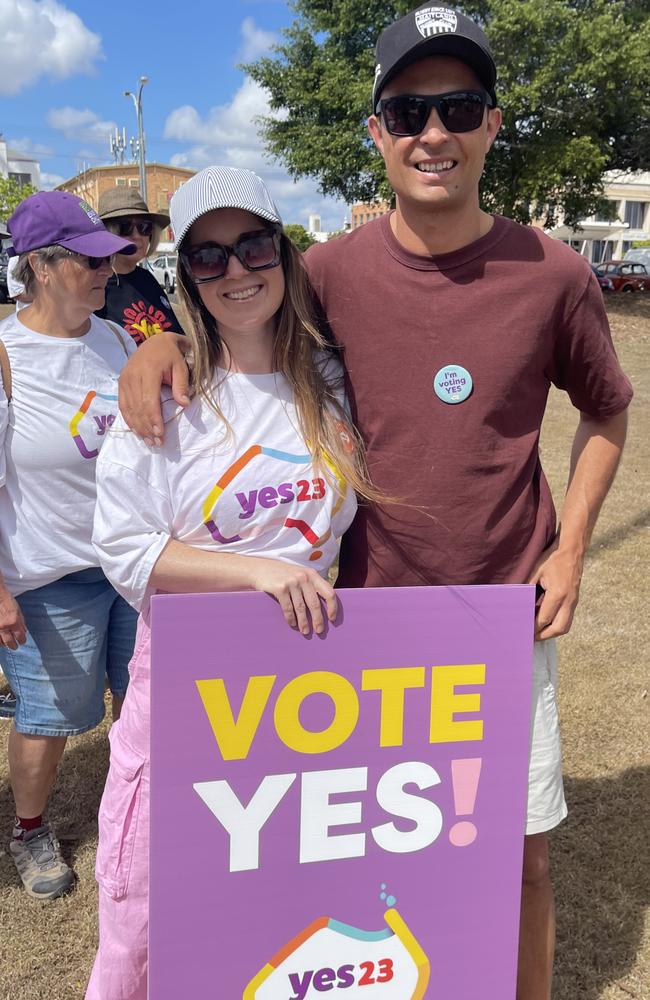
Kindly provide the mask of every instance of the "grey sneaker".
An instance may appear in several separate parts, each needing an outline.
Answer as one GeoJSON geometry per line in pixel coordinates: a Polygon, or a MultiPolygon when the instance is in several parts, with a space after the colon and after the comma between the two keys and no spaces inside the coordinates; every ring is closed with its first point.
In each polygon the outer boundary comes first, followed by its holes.
{"type": "Polygon", "coordinates": [[[12,719],[15,717],[16,709],[16,699],[12,692],[9,691],[0,695],[0,718],[5,719],[12,719]]]}
{"type": "Polygon", "coordinates": [[[74,884],[74,873],[62,859],[59,843],[48,823],[25,834],[23,839],[13,838],[9,845],[9,850],[25,888],[30,896],[43,900],[54,899],[70,891],[74,884]]]}

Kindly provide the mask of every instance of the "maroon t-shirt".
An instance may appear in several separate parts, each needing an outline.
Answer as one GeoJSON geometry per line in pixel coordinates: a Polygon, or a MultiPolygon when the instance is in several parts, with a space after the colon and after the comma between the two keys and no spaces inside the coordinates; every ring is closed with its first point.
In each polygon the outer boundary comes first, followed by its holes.
{"type": "Polygon", "coordinates": [[[554,537],[557,517],[538,453],[539,432],[551,383],[568,392],[576,409],[596,418],[608,418],[627,408],[633,393],[615,355],[599,286],[584,258],[540,231],[497,216],[488,235],[456,252],[433,257],[410,254],[396,241],[387,215],[329,243],[316,245],[305,255],[310,276],[335,340],[342,348],[353,416],[366,444],[369,470],[375,486],[404,502],[362,508],[342,543],[339,586],[447,585],[526,582],[538,556],[554,537]],[[462,366],[472,379],[472,391],[462,402],[446,403],[451,391],[464,395],[470,382],[457,371],[462,366]]]}

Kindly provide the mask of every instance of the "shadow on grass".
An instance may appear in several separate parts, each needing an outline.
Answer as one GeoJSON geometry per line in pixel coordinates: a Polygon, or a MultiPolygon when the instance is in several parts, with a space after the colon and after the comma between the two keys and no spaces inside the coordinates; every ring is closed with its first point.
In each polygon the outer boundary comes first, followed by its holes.
{"type": "MultiPolygon", "coordinates": [[[[650,903],[650,868],[647,851],[650,822],[650,768],[634,768],[610,778],[594,779],[566,779],[565,788],[570,817],[551,837],[552,874],[556,896],[558,930],[554,1000],[598,1000],[605,987],[624,980],[633,969],[642,937],[645,911],[650,903]]],[[[650,995],[650,984],[646,984],[647,992],[629,992],[643,1000],[650,995]]]]}
{"type": "Polygon", "coordinates": [[[650,293],[646,292],[640,293],[609,293],[605,294],[604,299],[606,310],[609,315],[616,315],[622,317],[631,316],[645,318],[650,318],[650,293]]]}
{"type": "Polygon", "coordinates": [[[633,534],[642,529],[650,527],[650,509],[647,509],[637,514],[634,518],[596,537],[594,541],[594,550],[614,548],[622,542],[626,541],[633,534]]]}

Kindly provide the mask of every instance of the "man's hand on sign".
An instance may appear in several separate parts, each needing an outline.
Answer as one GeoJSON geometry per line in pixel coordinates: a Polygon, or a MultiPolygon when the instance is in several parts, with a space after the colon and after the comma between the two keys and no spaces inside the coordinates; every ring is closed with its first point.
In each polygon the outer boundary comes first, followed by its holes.
{"type": "Polygon", "coordinates": [[[579,591],[583,568],[583,558],[572,551],[561,549],[558,536],[542,554],[535,570],[528,583],[539,585],[544,593],[536,608],[535,629],[535,638],[539,640],[560,636],[567,633],[570,629],[579,597],[579,591]]]}
{"type": "Polygon", "coordinates": [[[119,408],[129,427],[150,446],[162,444],[164,432],[161,410],[160,394],[162,383],[171,386],[174,399],[181,407],[189,404],[189,373],[185,357],[191,346],[188,338],[177,334],[163,333],[152,337],[140,346],[125,365],[119,380],[119,408]]]}
{"type": "Polygon", "coordinates": [[[255,565],[251,580],[254,589],[268,594],[278,601],[289,626],[298,629],[304,635],[308,635],[312,627],[317,634],[321,634],[325,628],[321,598],[324,603],[329,621],[334,621],[337,615],[338,601],[333,587],[314,570],[271,559],[254,558],[255,565]]]}
{"type": "Polygon", "coordinates": [[[15,599],[3,586],[0,590],[0,645],[14,650],[26,642],[26,627],[21,610],[15,599]]]}

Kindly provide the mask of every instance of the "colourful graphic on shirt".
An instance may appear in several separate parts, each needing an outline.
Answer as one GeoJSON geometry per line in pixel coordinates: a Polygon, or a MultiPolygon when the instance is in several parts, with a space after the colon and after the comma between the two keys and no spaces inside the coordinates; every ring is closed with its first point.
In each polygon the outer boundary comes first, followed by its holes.
{"type": "Polygon", "coordinates": [[[136,343],[140,344],[145,340],[172,327],[172,323],[162,311],[153,305],[147,305],[144,300],[132,303],[130,307],[125,307],[123,312],[124,320],[123,325],[136,343]]]}
{"type": "MultiPolygon", "coordinates": [[[[215,520],[215,509],[219,499],[238,474],[256,457],[261,455],[283,462],[301,465],[311,462],[311,454],[296,455],[256,444],[247,449],[224,473],[207,496],[203,506],[203,520],[213,539],[221,544],[229,544],[253,537],[271,523],[267,521],[262,529],[253,526],[248,532],[228,537],[221,532],[215,520]]],[[[300,478],[295,485],[283,482],[276,490],[268,487],[258,491],[252,491],[241,500],[243,511],[239,518],[247,519],[253,515],[257,500],[264,507],[278,506],[296,500],[301,502],[324,499],[326,492],[326,482],[318,477],[310,480],[300,478]],[[274,496],[263,499],[266,489],[274,496]]],[[[297,529],[314,548],[309,558],[313,562],[323,555],[320,548],[332,535],[331,527],[322,535],[318,537],[306,520],[281,516],[278,520],[284,527],[297,529]]],[[[339,496],[332,511],[332,519],[342,505],[347,490],[346,482],[332,463],[326,457],[326,463],[336,479],[339,489],[339,496]]]]}
{"type": "Polygon", "coordinates": [[[348,424],[339,420],[334,425],[339,434],[343,449],[348,454],[352,454],[354,451],[354,440],[352,432],[348,424]]]}
{"type": "MultiPolygon", "coordinates": [[[[91,390],[86,395],[79,409],[70,421],[69,428],[75,444],[82,456],[86,459],[93,459],[97,457],[100,449],[87,447],[79,431],[80,424],[87,415],[92,403],[96,398],[113,402],[117,402],[117,395],[111,394],[104,394],[91,390]]],[[[95,424],[95,435],[103,436],[116,419],[116,413],[100,414],[93,417],[95,424]]]]}
{"type": "Polygon", "coordinates": [[[383,914],[388,927],[377,931],[365,931],[328,917],[318,918],[294,938],[273,957],[248,984],[243,991],[243,1000],[315,1000],[325,991],[345,989],[346,1000],[359,996],[374,1000],[421,1000],[425,995],[430,975],[429,959],[397,910],[392,907],[383,914]]]}

